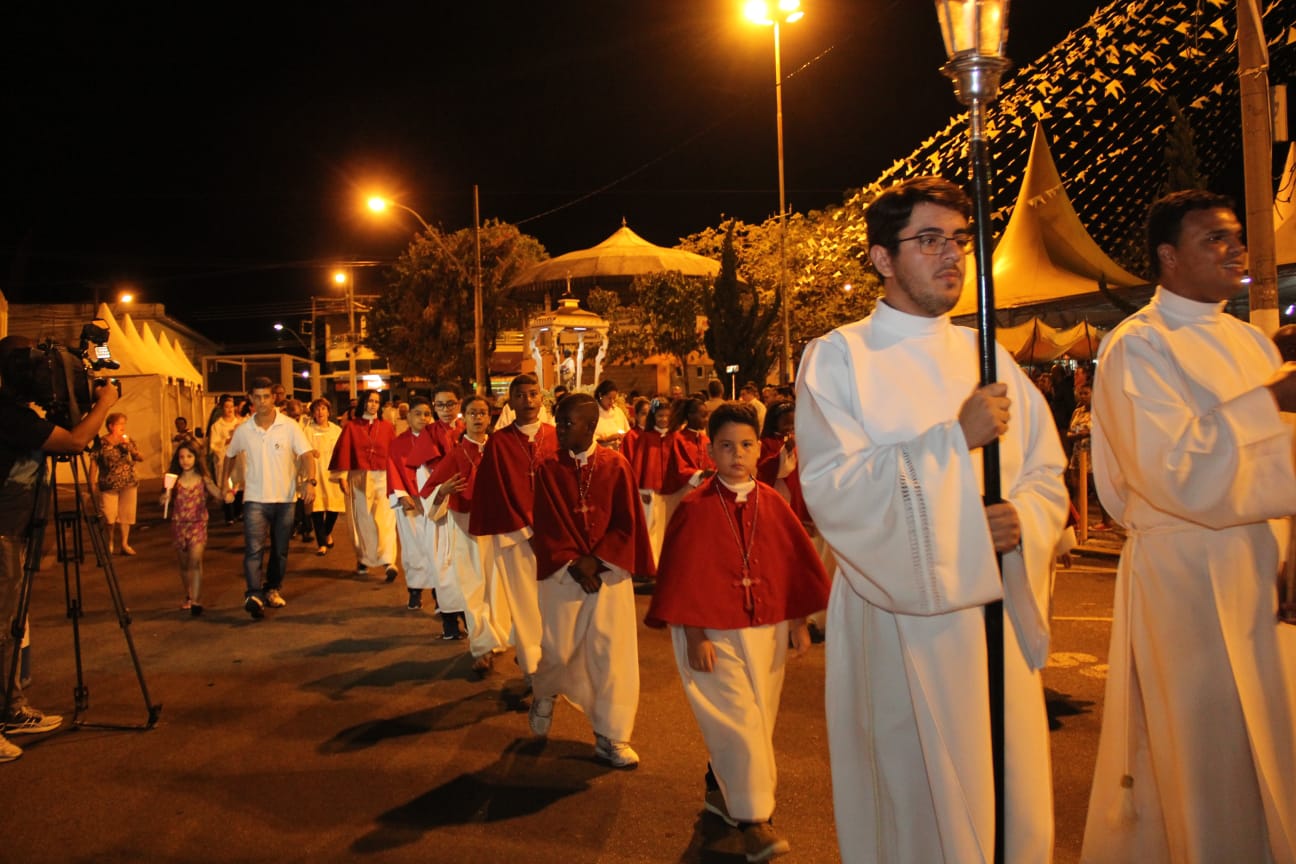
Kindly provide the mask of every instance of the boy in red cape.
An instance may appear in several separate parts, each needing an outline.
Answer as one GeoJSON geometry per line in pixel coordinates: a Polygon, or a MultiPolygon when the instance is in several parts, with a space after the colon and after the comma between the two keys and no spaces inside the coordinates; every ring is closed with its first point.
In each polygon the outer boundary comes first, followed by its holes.
{"type": "Polygon", "coordinates": [[[707,425],[716,474],[685,498],[668,526],[653,599],[645,623],[658,627],[669,625],[677,663],[688,701],[701,728],[710,758],[704,806],[733,826],[742,828],[748,861],[762,861],[790,850],[772,826],[776,772],[772,739],[790,641],[794,658],[811,645],[804,617],[826,606],[830,582],[799,519],[775,490],[754,479],[760,448],[756,411],[750,406],[728,401],[713,412],[707,425]]]}
{"type": "Polygon", "coordinates": [[[668,401],[659,397],[650,403],[647,425],[633,440],[631,452],[634,460],[632,464],[645,514],[654,560],[659,556],[666,525],[665,510],[665,499],[661,492],[665,479],[666,462],[670,452],[669,430],[670,406],[668,401]]]}
{"type": "Polygon", "coordinates": [[[556,697],[562,695],[588,716],[595,734],[595,756],[617,768],[633,768],[640,760],[629,744],[638,703],[639,683],[634,575],[652,576],[653,568],[649,542],[630,466],[618,452],[595,445],[594,434],[599,418],[598,404],[587,394],[571,394],[558,403],[556,418],[559,455],[540,466],[535,497],[535,533],[531,539],[538,563],[540,608],[543,626],[541,659],[533,680],[533,700],[529,717],[531,731],[540,736],[548,734],[556,697]]]}
{"type": "Polygon", "coordinates": [[[435,589],[437,585],[437,563],[433,545],[434,514],[430,499],[436,487],[430,476],[435,466],[443,457],[444,453],[427,428],[432,416],[431,406],[426,398],[413,398],[407,419],[408,428],[393,440],[388,451],[387,486],[390,507],[396,512],[396,526],[409,597],[406,608],[414,610],[422,608],[422,593],[424,589],[435,589]]]}
{"type": "Polygon", "coordinates": [[[509,640],[507,623],[501,631],[499,624],[491,615],[485,574],[491,563],[492,542],[489,537],[475,537],[468,531],[476,476],[489,439],[486,431],[490,424],[490,404],[483,395],[469,395],[461,404],[466,429],[433,472],[431,479],[437,486],[433,499],[434,507],[447,506],[449,526],[446,551],[449,568],[457,580],[464,599],[469,650],[473,658],[473,671],[483,677],[491,670],[495,653],[503,651],[509,640]]]}
{"type": "Polygon", "coordinates": [[[534,674],[540,655],[541,621],[538,607],[536,558],[528,541],[533,534],[532,511],[538,466],[553,458],[558,448],[553,426],[540,422],[541,394],[536,377],[521,373],[509,383],[509,405],[516,419],[489,438],[478,466],[468,530],[474,536],[491,538],[490,563],[484,567],[492,621],[512,635],[519,667],[528,679],[534,674]]]}
{"type": "Polygon", "coordinates": [[[685,495],[714,473],[714,467],[709,452],[709,441],[705,430],[710,412],[700,399],[690,397],[678,401],[672,406],[667,439],[668,447],[662,490],[665,500],[665,524],[667,525],[685,495]]]}

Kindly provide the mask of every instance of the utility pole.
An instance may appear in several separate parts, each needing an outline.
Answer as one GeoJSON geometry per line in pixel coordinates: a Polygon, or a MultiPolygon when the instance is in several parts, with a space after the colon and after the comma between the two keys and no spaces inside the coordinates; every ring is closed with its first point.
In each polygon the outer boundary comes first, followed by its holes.
{"type": "Polygon", "coordinates": [[[1270,336],[1278,329],[1279,319],[1273,211],[1271,109],[1269,93],[1267,44],[1264,36],[1262,15],[1255,0],[1237,0],[1238,55],[1245,187],[1245,218],[1251,284],[1249,290],[1250,322],[1270,336]]]}

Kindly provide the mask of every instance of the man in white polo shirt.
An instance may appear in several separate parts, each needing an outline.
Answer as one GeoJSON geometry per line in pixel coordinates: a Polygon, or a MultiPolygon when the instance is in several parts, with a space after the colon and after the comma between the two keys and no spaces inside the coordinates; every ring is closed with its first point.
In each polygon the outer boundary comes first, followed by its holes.
{"type": "Polygon", "coordinates": [[[251,395],[254,412],[250,422],[243,423],[236,429],[226,450],[222,469],[221,488],[226,488],[226,480],[239,454],[245,454],[244,500],[245,574],[247,584],[245,608],[254,619],[262,619],[265,606],[282,607],[287,605],[280,592],[286,570],[288,548],[292,529],[296,493],[300,490],[306,506],[310,506],[315,496],[314,462],[316,456],[300,425],[276,410],[271,381],[263,376],[253,380],[251,395]],[[268,533],[270,553],[268,565],[262,565],[268,533]]]}

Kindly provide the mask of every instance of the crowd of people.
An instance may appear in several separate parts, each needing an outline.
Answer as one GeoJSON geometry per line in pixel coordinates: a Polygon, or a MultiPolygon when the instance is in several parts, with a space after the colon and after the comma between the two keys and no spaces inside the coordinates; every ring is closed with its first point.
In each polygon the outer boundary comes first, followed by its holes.
{"type": "MultiPolygon", "coordinates": [[[[980,383],[976,332],[951,325],[971,246],[968,196],[950,181],[922,176],[883,191],[866,212],[870,259],[885,289],[873,313],[809,343],[794,391],[745,383],[732,401],[717,380],[700,394],[622,395],[612,380],[589,393],[567,392],[566,377],[549,399],[529,373],[511,379],[503,406],[444,382],[398,406],[369,391],[334,424],[325,399],[303,407],[267,378],[254,380],[247,402],[221,397],[202,437],[179,421],[165,494],[188,612],[199,616],[208,503],[244,524],[244,609],[256,620],[283,606],[290,540],[296,532],[327,556],[339,514],[346,513],[359,571],[403,581],[409,610],[436,608],[445,641],[464,641],[479,677],[510,647],[530,688],[529,730],[544,737],[562,700],[583,712],[591,727],[594,757],[618,769],[639,764],[631,742],[640,697],[635,582],[653,582],[646,625],[668,629],[679,675],[710,760],[699,768],[702,807],[743,832],[747,861],[762,861],[790,850],[773,823],[777,775],[773,736],[787,662],[827,637],[826,709],[838,843],[844,861],[992,861],[997,840],[1008,862],[1049,862],[1053,845],[1052,777],[1041,673],[1050,652],[1050,591],[1068,512],[1068,451],[1092,453],[1093,483],[1112,518],[1130,534],[1119,565],[1104,720],[1083,852],[1084,861],[1296,861],[1296,656],[1278,631],[1280,544],[1268,521],[1296,514],[1293,430],[1280,413],[1296,411],[1296,363],[1281,364],[1273,343],[1220,308],[1240,288],[1246,253],[1230,203],[1205,192],[1176,193],[1154,204],[1147,246],[1160,282],[1153,300],[1108,337],[1095,370],[1055,368],[1034,381],[1000,348],[998,382],[980,383]],[[1004,763],[1003,812],[995,813],[986,611],[1002,617],[1004,763]],[[1001,499],[985,501],[981,450],[998,444],[1001,499]]],[[[105,514],[129,556],[137,453],[103,389],[90,415],[70,432],[27,416],[10,378],[20,371],[0,342],[0,441],[12,450],[66,452],[107,422],[95,450],[105,514]]],[[[6,515],[9,496],[30,488],[30,471],[15,461],[0,498],[4,614],[8,615],[22,522],[6,515]]],[[[58,720],[27,705],[7,696],[7,735],[49,730],[58,720]]],[[[13,647],[8,629],[0,637],[0,664],[13,647]]],[[[22,752],[0,736],[0,760],[22,752]]]]}

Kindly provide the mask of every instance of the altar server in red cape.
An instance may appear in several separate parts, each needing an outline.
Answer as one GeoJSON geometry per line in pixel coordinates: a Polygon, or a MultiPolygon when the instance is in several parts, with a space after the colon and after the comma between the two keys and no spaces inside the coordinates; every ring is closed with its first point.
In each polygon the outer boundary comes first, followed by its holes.
{"type": "Polygon", "coordinates": [[[491,598],[487,594],[488,581],[485,576],[491,564],[492,542],[489,537],[475,537],[468,529],[478,466],[482,461],[488,440],[486,431],[490,425],[490,406],[484,396],[470,395],[460,404],[466,429],[433,472],[431,480],[438,486],[432,503],[438,507],[447,506],[449,527],[446,552],[449,568],[456,578],[464,600],[467,635],[475,673],[483,676],[491,670],[495,653],[502,652],[509,641],[509,629],[491,616],[491,598]]]}
{"type": "MultiPolygon", "coordinates": [[[[767,408],[761,439],[761,449],[756,478],[775,489],[789,504],[806,529],[826,572],[831,576],[837,567],[830,547],[815,527],[802,493],[794,428],[795,418],[795,402],[789,398],[769,404],[767,408]]],[[[809,616],[808,624],[822,636],[825,628],[826,610],[820,610],[809,616]]]]}
{"type": "Polygon", "coordinates": [[[685,495],[714,473],[714,466],[709,453],[709,440],[705,431],[709,412],[701,399],[687,398],[675,402],[671,409],[667,440],[668,446],[662,489],[665,506],[665,525],[669,525],[670,519],[685,495]]]}
{"type": "Polygon", "coordinates": [[[540,655],[541,624],[537,596],[536,558],[528,541],[532,535],[532,511],[537,470],[543,462],[554,457],[558,446],[553,426],[540,422],[541,392],[535,377],[526,373],[513,378],[509,388],[509,403],[515,419],[490,437],[478,467],[469,522],[471,535],[490,538],[492,544],[486,594],[491,603],[491,617],[501,628],[510,632],[519,665],[528,680],[535,671],[540,655]]]}
{"type": "Polygon", "coordinates": [[[654,560],[659,556],[666,525],[665,502],[662,491],[665,480],[666,463],[670,450],[669,434],[670,408],[668,400],[658,397],[651,402],[648,412],[648,426],[633,439],[631,452],[634,458],[632,466],[645,514],[654,560]]]}
{"type": "Polygon", "coordinates": [[[436,588],[435,557],[432,550],[431,501],[434,485],[430,481],[431,471],[443,456],[443,452],[427,428],[433,416],[427,398],[413,398],[407,420],[408,428],[394,438],[388,452],[387,486],[389,505],[395,513],[402,560],[409,596],[408,609],[421,609],[423,590],[436,588]]]}
{"type": "Polygon", "coordinates": [[[703,733],[710,759],[704,807],[735,827],[742,827],[748,860],[760,861],[788,851],[788,844],[772,827],[776,773],[772,739],[791,639],[793,657],[804,653],[811,644],[804,617],[826,606],[830,584],[799,518],[772,488],[754,479],[760,447],[756,411],[750,406],[729,401],[711,413],[708,429],[716,474],[684,499],[668,527],[647,623],[651,626],[669,626],[678,668],[688,700],[703,733]]]}
{"type": "Polygon", "coordinates": [[[381,418],[381,397],[377,391],[367,391],[363,404],[363,415],[346,421],[334,449],[329,471],[346,471],[347,504],[352,526],[359,572],[364,574],[370,566],[384,567],[387,582],[393,582],[398,574],[395,564],[397,557],[397,538],[394,514],[389,504],[386,486],[389,448],[395,436],[393,425],[381,418]]]}
{"type": "Polygon", "coordinates": [[[595,756],[617,768],[633,768],[640,760],[629,744],[638,703],[639,683],[635,598],[632,576],[651,577],[655,568],[630,466],[618,452],[595,445],[594,433],[599,419],[598,404],[586,393],[566,396],[556,408],[557,457],[539,466],[535,502],[535,533],[531,539],[540,576],[539,599],[543,629],[540,663],[532,682],[534,695],[530,713],[531,730],[538,735],[548,734],[556,697],[561,695],[587,715],[595,733],[595,756]]]}

